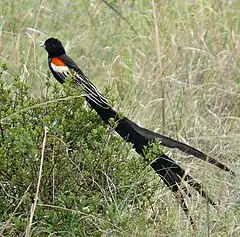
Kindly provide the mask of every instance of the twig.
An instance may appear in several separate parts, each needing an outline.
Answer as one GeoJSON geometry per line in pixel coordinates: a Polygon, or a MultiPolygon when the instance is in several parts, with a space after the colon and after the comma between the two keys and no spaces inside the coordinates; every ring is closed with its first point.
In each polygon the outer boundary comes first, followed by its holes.
{"type": "Polygon", "coordinates": [[[24,200],[25,196],[26,195],[28,191],[31,186],[32,183],[31,182],[25,191],[20,201],[14,210],[9,218],[5,224],[5,225],[1,231],[0,234],[0,236],[3,236],[5,230],[8,226],[12,218],[20,206],[24,200]]]}
{"type": "MultiPolygon", "coordinates": [[[[4,142],[4,136],[2,124],[1,119],[1,114],[0,117],[0,130],[2,138],[3,144],[4,142]]],[[[1,148],[1,144],[0,142],[0,146],[1,148]]]]}
{"type": "Polygon", "coordinates": [[[11,118],[12,117],[24,112],[28,111],[32,109],[38,108],[42,106],[54,103],[57,103],[63,101],[67,101],[73,99],[77,99],[82,97],[85,95],[80,95],[76,96],[71,96],[57,99],[53,100],[47,101],[33,105],[26,108],[22,109],[7,116],[2,118],[1,120],[2,122],[7,120],[11,118]]]}
{"type": "Polygon", "coordinates": [[[108,2],[106,0],[102,0],[102,2],[103,2],[110,8],[122,19],[128,24],[126,25],[130,25],[129,26],[135,33],[137,36],[137,32],[134,28],[128,21],[125,17],[121,15],[119,11],[115,8],[112,6],[114,5],[112,5],[108,2]]]}
{"type": "Polygon", "coordinates": [[[26,230],[26,234],[25,237],[30,237],[31,235],[31,229],[33,218],[35,211],[37,203],[39,190],[41,181],[42,174],[43,162],[45,148],[47,135],[48,131],[48,129],[45,125],[44,131],[44,135],[42,149],[40,165],[39,170],[39,174],[38,179],[37,188],[34,200],[34,203],[32,205],[30,215],[29,223],[26,230]]]}

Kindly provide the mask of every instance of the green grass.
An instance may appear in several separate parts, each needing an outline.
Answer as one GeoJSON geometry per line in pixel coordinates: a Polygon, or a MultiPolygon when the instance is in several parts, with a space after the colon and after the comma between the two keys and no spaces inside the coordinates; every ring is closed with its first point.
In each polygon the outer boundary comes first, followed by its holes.
{"type": "Polygon", "coordinates": [[[1,76],[1,82],[5,84],[0,96],[0,113],[5,135],[9,141],[0,147],[0,233],[6,236],[23,236],[28,228],[32,202],[36,192],[42,150],[45,151],[38,200],[34,214],[31,230],[32,236],[213,236],[240,236],[239,183],[240,127],[240,21],[239,17],[240,1],[195,0],[143,1],[125,1],[115,0],[109,1],[126,19],[128,24],[102,1],[69,0],[39,1],[33,0],[9,1],[1,0],[0,5],[0,63],[7,65],[8,69],[1,76]],[[169,151],[169,155],[175,159],[204,185],[209,194],[219,205],[218,211],[208,206],[197,194],[193,194],[193,200],[189,200],[190,211],[197,223],[196,230],[192,233],[189,223],[168,189],[162,185],[147,164],[117,137],[108,138],[108,131],[93,111],[85,111],[82,99],[78,99],[79,92],[54,84],[54,79],[50,78],[51,86],[47,86],[47,53],[38,45],[51,36],[59,38],[65,46],[67,51],[94,84],[104,92],[105,87],[112,87],[108,96],[114,100],[115,106],[127,116],[143,126],[188,143],[211,155],[234,169],[237,175],[236,179],[205,163],[176,151],[169,151]],[[45,125],[49,128],[45,149],[42,148],[45,125]],[[99,164],[99,169],[92,170],[93,164],[99,164]],[[31,125],[37,121],[36,129],[31,125]],[[66,115],[66,110],[74,112],[66,115]],[[132,29],[129,24],[136,30],[137,35],[132,29]]]}

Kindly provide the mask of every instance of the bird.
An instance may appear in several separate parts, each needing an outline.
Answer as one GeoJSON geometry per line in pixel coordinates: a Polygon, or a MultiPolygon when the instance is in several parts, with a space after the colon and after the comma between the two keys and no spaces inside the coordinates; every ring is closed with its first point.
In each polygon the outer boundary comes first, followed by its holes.
{"type": "MultiPolygon", "coordinates": [[[[59,83],[63,84],[70,75],[74,83],[75,84],[83,89],[85,95],[83,95],[90,107],[92,107],[105,123],[111,126],[110,120],[112,119],[116,122],[115,131],[127,142],[132,143],[133,147],[139,155],[143,156],[149,162],[146,151],[150,150],[155,142],[159,140],[159,145],[169,148],[176,148],[187,154],[194,156],[211,164],[233,175],[235,175],[233,171],[225,165],[197,149],[188,145],[161,134],[152,131],[142,127],[126,117],[121,115],[110,105],[108,101],[87,77],[77,65],[67,54],[61,41],[56,38],[50,37],[39,46],[44,47],[48,54],[48,65],[50,70],[55,78],[59,83]]],[[[186,215],[189,219],[192,226],[194,226],[195,222],[189,213],[189,209],[186,201],[186,197],[192,197],[187,187],[187,184],[194,189],[213,206],[216,207],[216,203],[212,200],[204,190],[201,184],[199,183],[178,164],[161,150],[154,155],[154,159],[150,163],[150,165],[158,176],[162,179],[163,183],[171,190],[186,215]]]]}

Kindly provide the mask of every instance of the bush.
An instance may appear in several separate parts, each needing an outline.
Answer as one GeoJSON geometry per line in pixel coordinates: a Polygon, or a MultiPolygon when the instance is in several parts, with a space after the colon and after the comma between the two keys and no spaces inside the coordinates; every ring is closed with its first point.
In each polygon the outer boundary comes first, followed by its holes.
{"type": "Polygon", "coordinates": [[[30,96],[28,86],[21,82],[19,75],[15,75],[13,84],[8,89],[0,79],[0,113],[1,118],[0,135],[0,160],[1,166],[0,181],[1,185],[0,194],[0,221],[5,224],[2,233],[14,236],[18,236],[24,233],[28,224],[30,210],[36,193],[41,154],[43,147],[44,127],[49,128],[44,149],[44,160],[37,205],[32,226],[32,234],[36,236],[44,236],[51,233],[64,236],[68,233],[78,236],[100,236],[105,233],[112,235],[123,231],[126,227],[130,228],[130,220],[137,215],[141,216],[142,208],[146,206],[152,189],[149,188],[149,177],[142,171],[149,172],[141,156],[136,158],[131,151],[131,146],[126,144],[125,141],[116,136],[100,119],[93,110],[87,108],[78,90],[73,88],[67,83],[63,87],[55,82],[46,81],[46,95],[44,99],[35,99],[30,96]]]}

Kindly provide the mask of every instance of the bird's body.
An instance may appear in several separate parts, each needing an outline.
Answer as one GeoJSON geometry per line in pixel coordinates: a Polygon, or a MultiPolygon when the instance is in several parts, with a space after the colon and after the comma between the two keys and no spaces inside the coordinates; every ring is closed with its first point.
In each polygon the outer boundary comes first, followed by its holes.
{"type": "MultiPolygon", "coordinates": [[[[114,119],[117,124],[115,131],[128,142],[131,142],[137,153],[145,157],[145,151],[151,147],[152,143],[159,139],[161,145],[170,148],[176,148],[186,153],[206,161],[218,167],[223,170],[233,173],[230,169],[221,163],[198,150],[188,145],[141,127],[132,121],[125,117],[120,116],[109,104],[107,100],[103,97],[96,87],[92,84],[76,64],[66,53],[60,41],[54,38],[50,38],[45,41],[43,45],[48,53],[48,64],[50,69],[54,76],[60,83],[64,83],[66,79],[69,75],[72,75],[73,79],[77,85],[82,87],[85,93],[84,96],[89,104],[97,113],[105,123],[109,124],[109,119],[114,119]]],[[[189,216],[187,206],[184,200],[184,196],[186,195],[190,196],[185,185],[181,182],[185,181],[197,191],[201,195],[209,201],[212,205],[216,205],[203,190],[202,186],[197,182],[188,174],[172,159],[162,152],[155,154],[156,158],[150,165],[161,178],[166,185],[172,190],[175,196],[180,202],[181,206],[186,214],[189,216]]],[[[193,224],[191,217],[189,217],[192,224],[193,224]]]]}

